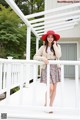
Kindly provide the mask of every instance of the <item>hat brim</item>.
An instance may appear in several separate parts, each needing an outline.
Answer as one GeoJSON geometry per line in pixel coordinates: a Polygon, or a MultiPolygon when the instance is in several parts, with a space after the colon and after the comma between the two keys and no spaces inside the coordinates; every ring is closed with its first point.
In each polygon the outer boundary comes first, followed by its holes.
{"type": "MultiPolygon", "coordinates": [[[[47,36],[51,34],[45,34],[43,35],[42,35],[41,39],[44,41],[46,41],[47,36]]],[[[60,35],[58,34],[53,34],[51,35],[55,36],[56,39],[54,40],[57,41],[60,39],[60,35]]]]}

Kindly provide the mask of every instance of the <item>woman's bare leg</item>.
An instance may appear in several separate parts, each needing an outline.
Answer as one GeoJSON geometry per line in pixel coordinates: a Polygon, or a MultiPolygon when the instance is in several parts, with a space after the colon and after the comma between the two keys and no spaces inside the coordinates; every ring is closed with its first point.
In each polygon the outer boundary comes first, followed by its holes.
{"type": "Polygon", "coordinates": [[[51,93],[50,96],[51,94],[50,99],[50,106],[53,106],[53,104],[56,94],[56,85],[58,84],[51,84],[50,89],[51,89],[51,93]]]}
{"type": "MultiPolygon", "coordinates": [[[[55,87],[57,87],[55,85],[51,84],[50,85],[50,106],[52,106],[56,93],[55,87]]],[[[45,94],[45,107],[47,104],[47,91],[45,94]]]]}

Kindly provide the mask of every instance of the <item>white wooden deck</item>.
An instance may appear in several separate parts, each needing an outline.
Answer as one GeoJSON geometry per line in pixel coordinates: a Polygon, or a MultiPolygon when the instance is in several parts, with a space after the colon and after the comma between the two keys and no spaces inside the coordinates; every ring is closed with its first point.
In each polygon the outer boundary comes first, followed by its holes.
{"type": "MultiPolygon", "coordinates": [[[[34,84],[32,83],[25,88],[24,87],[22,92],[19,91],[10,96],[9,102],[10,103],[6,104],[6,100],[0,101],[0,113],[7,113],[8,117],[8,119],[13,120],[15,120],[15,118],[19,119],[20,117],[20,120],[26,119],[30,120],[35,119],[46,119],[50,120],[52,119],[59,120],[57,119],[65,120],[69,119],[70,120],[80,120],[80,102],[79,105],[79,111],[76,109],[75,111],[75,81],[70,79],[65,79],[64,84],[63,98],[62,99],[61,90],[61,83],[58,83],[57,88],[57,93],[54,104],[53,109],[54,113],[52,114],[50,114],[48,113],[49,109],[45,107],[44,106],[44,97],[46,89],[46,88],[45,84],[44,84],[37,82],[34,89],[34,84]],[[21,96],[22,93],[22,98],[21,96]]],[[[79,92],[80,90],[80,81],[79,83],[79,92]]],[[[79,94],[79,98],[80,100],[80,96],[79,94]]]]}

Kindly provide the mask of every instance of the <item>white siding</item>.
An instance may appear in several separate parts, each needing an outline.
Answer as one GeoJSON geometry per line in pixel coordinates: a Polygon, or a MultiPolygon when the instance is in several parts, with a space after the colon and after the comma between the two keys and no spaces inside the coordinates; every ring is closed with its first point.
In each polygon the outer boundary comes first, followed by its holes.
{"type": "MultiPolygon", "coordinates": [[[[77,43],[77,54],[76,52],[77,56],[77,60],[80,60],[80,38],[60,38],[62,39],[58,42],[61,43],[66,43],[64,44],[69,43],[77,43]]],[[[79,67],[79,79],[80,77],[80,65],[79,67]]]]}
{"type": "MultiPolygon", "coordinates": [[[[73,29],[61,31],[62,32],[58,32],[61,36],[63,38],[68,38],[66,37],[70,38],[75,37],[77,38],[80,37],[80,23],[77,25],[76,25],[73,29]]],[[[45,0],[45,10],[47,10],[59,7],[64,6],[69,4],[73,4],[71,3],[58,3],[57,0],[45,0]]],[[[75,8],[78,9],[80,8],[75,8]]],[[[46,31],[46,26],[45,29],[46,31]]],[[[50,22],[49,20],[48,22],[50,22]]],[[[69,11],[68,10],[68,12],[69,12],[69,11]]],[[[61,12],[60,13],[61,15],[61,12]]],[[[56,14],[57,14],[57,13],[56,12],[56,14]]],[[[53,15],[54,15],[54,14],[53,13],[53,15]]],[[[54,19],[53,18],[53,20],[54,20],[54,19]]]]}
{"type": "Polygon", "coordinates": [[[45,0],[45,10],[53,9],[54,8],[65,5],[68,5],[68,3],[64,4],[65,3],[58,3],[57,0],[45,0]]]}

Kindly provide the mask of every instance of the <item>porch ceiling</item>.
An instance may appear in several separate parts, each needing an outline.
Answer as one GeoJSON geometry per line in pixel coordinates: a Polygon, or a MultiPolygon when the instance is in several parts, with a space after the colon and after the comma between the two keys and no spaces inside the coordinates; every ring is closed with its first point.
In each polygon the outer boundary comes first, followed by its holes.
{"type": "Polygon", "coordinates": [[[80,3],[76,3],[68,5],[61,7],[60,7],[53,9],[37,13],[32,14],[25,16],[21,11],[14,1],[15,0],[5,0],[11,7],[16,13],[23,21],[26,25],[30,27],[32,31],[35,35],[36,37],[40,37],[43,34],[49,29],[53,29],[52,30],[54,29],[56,31],[62,31],[70,29],[75,29],[73,28],[77,25],[78,27],[80,24],[80,3]]]}

